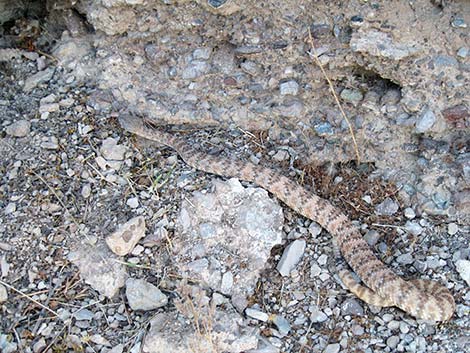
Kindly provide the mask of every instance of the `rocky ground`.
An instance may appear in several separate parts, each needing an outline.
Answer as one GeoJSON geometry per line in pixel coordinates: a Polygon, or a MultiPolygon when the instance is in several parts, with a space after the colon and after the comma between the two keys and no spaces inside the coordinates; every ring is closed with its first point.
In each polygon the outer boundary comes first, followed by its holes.
{"type": "MultiPolygon", "coordinates": [[[[320,69],[306,53],[310,46],[296,31],[308,22],[289,1],[277,10],[283,20],[272,28],[258,18],[263,10],[255,6],[252,17],[240,15],[239,9],[225,10],[184,1],[154,7],[158,15],[138,21],[121,2],[108,1],[99,6],[79,1],[64,24],[69,33],[42,31],[26,40],[20,34],[37,27],[30,21],[4,22],[0,58],[0,352],[9,352],[363,352],[466,352],[470,345],[470,260],[468,212],[469,153],[468,136],[468,98],[463,85],[468,79],[468,45],[462,37],[468,12],[460,2],[439,4],[412,2],[414,26],[405,11],[400,21],[410,26],[391,41],[397,9],[359,2],[342,7],[319,3],[312,30],[328,74],[340,88],[336,90],[357,131],[361,163],[347,162],[355,158],[348,125],[342,119],[320,69]],[[226,180],[191,169],[172,150],[127,134],[120,127],[116,117],[129,112],[169,123],[192,123],[172,130],[201,149],[274,167],[334,203],[355,220],[369,243],[383,261],[404,277],[434,279],[449,287],[457,302],[456,313],[450,322],[437,325],[416,320],[395,308],[380,309],[368,306],[344,289],[336,275],[330,236],[315,223],[298,216],[259,187],[232,179],[226,180]],[[449,53],[432,52],[439,44],[419,40],[433,34],[424,14],[450,31],[436,34],[449,46],[449,53]],[[425,55],[411,60],[415,46],[409,45],[413,32],[425,55]],[[378,47],[385,49],[375,57],[370,53],[378,47]],[[392,65],[399,65],[404,70],[392,71],[392,65]],[[410,78],[424,76],[424,83],[410,78]],[[358,73],[358,65],[370,71],[358,73]]],[[[134,1],[131,13],[149,11],[144,2],[134,1]]],[[[48,21],[70,5],[49,9],[48,21]]]]}

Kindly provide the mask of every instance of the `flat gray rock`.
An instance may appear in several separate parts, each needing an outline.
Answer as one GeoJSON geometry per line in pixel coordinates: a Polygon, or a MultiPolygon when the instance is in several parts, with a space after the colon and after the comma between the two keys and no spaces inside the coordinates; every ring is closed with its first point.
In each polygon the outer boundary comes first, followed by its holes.
{"type": "Polygon", "coordinates": [[[146,281],[141,279],[137,279],[129,278],[126,282],[126,296],[129,304],[132,310],[145,310],[143,311],[153,310],[166,305],[168,303],[168,299],[166,295],[161,292],[157,287],[150,283],[146,281]]]}
{"type": "Polygon", "coordinates": [[[101,294],[109,298],[114,297],[118,292],[120,288],[124,286],[127,275],[126,268],[124,265],[116,261],[114,261],[115,257],[105,244],[97,245],[85,245],[69,254],[68,259],[79,268],[82,279],[101,294]]]}
{"type": "Polygon", "coordinates": [[[306,245],[306,241],[302,239],[298,239],[293,242],[285,249],[281,258],[276,268],[282,276],[288,276],[298,263],[302,257],[304,253],[306,245]]]}

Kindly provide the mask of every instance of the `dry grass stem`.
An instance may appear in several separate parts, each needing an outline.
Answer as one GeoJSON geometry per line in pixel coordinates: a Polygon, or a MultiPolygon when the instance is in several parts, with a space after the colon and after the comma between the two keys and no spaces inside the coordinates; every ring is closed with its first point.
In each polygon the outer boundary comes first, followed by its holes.
{"type": "Polygon", "coordinates": [[[347,123],[353,142],[357,161],[359,164],[361,159],[356,139],[352,125],[345,112],[336,93],[334,85],[330,79],[327,75],[325,70],[323,66],[315,53],[315,48],[312,34],[310,28],[308,30],[309,41],[312,51],[311,56],[314,58],[315,62],[319,67],[328,83],[331,92],[341,113],[347,123]]]}
{"type": "Polygon", "coordinates": [[[1,284],[13,291],[17,293],[21,296],[29,300],[43,309],[53,314],[54,316],[59,317],[59,314],[53,310],[34,299],[30,296],[17,289],[5,282],[1,280],[0,279],[0,284],[1,284]]]}

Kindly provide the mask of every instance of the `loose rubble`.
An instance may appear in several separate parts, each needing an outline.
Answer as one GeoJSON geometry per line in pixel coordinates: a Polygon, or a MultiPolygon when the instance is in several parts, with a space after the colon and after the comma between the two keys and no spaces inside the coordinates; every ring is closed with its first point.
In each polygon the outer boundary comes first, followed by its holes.
{"type": "Polygon", "coordinates": [[[470,125],[467,101],[468,69],[467,21],[462,2],[434,2],[419,0],[412,3],[347,2],[340,9],[325,2],[310,2],[301,7],[291,1],[262,3],[229,1],[187,2],[108,1],[104,2],[68,1],[52,6],[45,2],[30,2],[29,18],[18,18],[20,2],[0,1],[0,280],[0,352],[80,351],[105,353],[140,352],[352,352],[465,352],[468,341],[470,295],[468,230],[470,165],[467,130],[470,125]],[[342,288],[337,277],[331,237],[317,224],[299,216],[253,184],[224,179],[189,168],[173,151],[127,134],[118,126],[116,118],[125,111],[159,125],[186,123],[198,129],[175,129],[188,143],[212,154],[223,154],[273,168],[319,193],[330,187],[326,197],[355,221],[368,243],[385,263],[404,277],[437,280],[449,288],[458,302],[452,321],[436,326],[417,321],[395,308],[375,308],[364,303],[342,288]],[[355,158],[348,122],[343,119],[324,77],[310,54],[315,54],[331,80],[357,138],[362,164],[348,163],[355,158]],[[357,189],[341,171],[347,168],[368,176],[357,189]],[[374,189],[378,179],[397,186],[393,189],[374,189]],[[308,29],[312,33],[315,49],[310,47],[308,29]]]}

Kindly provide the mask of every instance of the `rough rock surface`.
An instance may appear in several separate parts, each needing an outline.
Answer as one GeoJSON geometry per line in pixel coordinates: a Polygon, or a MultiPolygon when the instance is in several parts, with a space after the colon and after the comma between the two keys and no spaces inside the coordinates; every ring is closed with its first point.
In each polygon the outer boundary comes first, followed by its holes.
{"type": "Polygon", "coordinates": [[[259,188],[244,188],[237,179],[231,179],[226,182],[214,180],[214,191],[206,193],[196,192],[191,199],[183,201],[178,221],[178,228],[180,232],[180,237],[174,241],[173,246],[181,269],[189,278],[199,280],[201,284],[231,297],[234,305],[241,311],[245,308],[248,296],[253,294],[261,272],[266,268],[271,249],[282,242],[283,211],[276,201],[270,199],[266,191],[259,188]]]}

